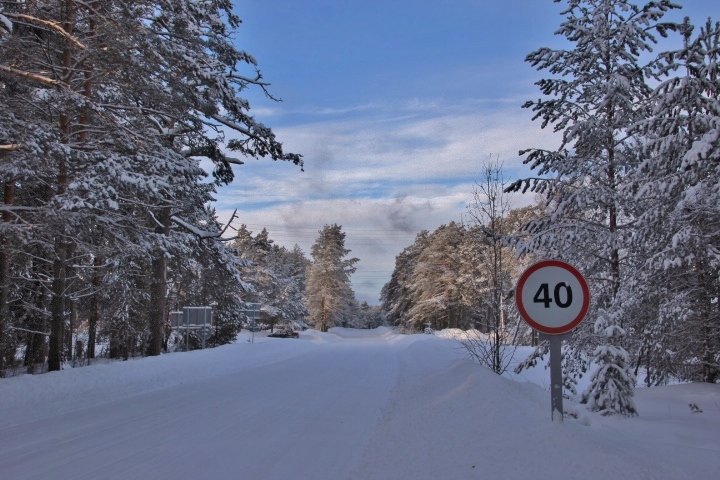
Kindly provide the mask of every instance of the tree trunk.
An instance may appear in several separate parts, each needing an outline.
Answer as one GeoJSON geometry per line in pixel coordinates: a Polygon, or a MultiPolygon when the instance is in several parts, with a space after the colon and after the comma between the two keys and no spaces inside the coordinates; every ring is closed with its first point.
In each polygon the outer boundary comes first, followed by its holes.
{"type": "Polygon", "coordinates": [[[53,264],[53,275],[51,309],[51,325],[48,354],[48,370],[51,371],[61,370],[65,321],[65,301],[66,279],[66,246],[63,240],[57,238],[55,246],[55,258],[53,264]]]}
{"type": "MultiPolygon", "coordinates": [[[[51,309],[51,324],[48,355],[48,371],[61,370],[65,320],[65,293],[67,281],[66,263],[68,246],[65,237],[66,233],[63,226],[58,226],[58,230],[54,243],[53,275],[51,309]]],[[[60,196],[66,192],[69,181],[68,165],[65,158],[61,156],[58,160],[57,188],[56,195],[60,196]]],[[[63,6],[63,15],[62,28],[68,35],[72,35],[74,24],[74,6],[72,1],[66,0],[63,6]]],[[[68,83],[71,78],[73,65],[73,52],[68,44],[64,50],[62,56],[63,65],[62,80],[68,83]]],[[[72,130],[72,123],[70,117],[66,115],[62,115],[59,120],[59,127],[65,142],[70,145],[72,130]]]]}
{"type": "MultiPolygon", "coordinates": [[[[148,347],[148,355],[153,356],[160,355],[162,350],[165,328],[165,315],[167,300],[167,261],[164,249],[159,249],[152,263],[152,279],[150,295],[151,309],[150,316],[150,343],[148,347]]],[[[169,235],[169,231],[171,211],[169,206],[162,207],[157,218],[161,224],[156,227],[155,232],[159,234],[169,235]]]]}
{"type": "Polygon", "coordinates": [[[702,341],[702,367],[701,378],[703,382],[710,383],[715,383],[720,374],[720,370],[716,358],[718,346],[717,344],[720,327],[717,323],[718,317],[714,315],[712,303],[712,295],[714,292],[713,283],[716,283],[717,274],[712,272],[708,272],[708,267],[706,262],[699,262],[698,269],[698,284],[695,286],[697,294],[697,301],[698,305],[697,312],[701,323],[700,330],[702,341]]]}
{"type": "MultiPolygon", "coordinates": [[[[23,364],[26,368],[27,373],[31,374],[35,373],[35,368],[36,364],[43,364],[47,353],[47,346],[44,335],[37,333],[27,333],[26,348],[24,360],[23,364]]],[[[36,326],[45,322],[35,322],[36,328],[41,328],[36,326]]]]}
{"type": "MultiPolygon", "coordinates": [[[[3,235],[0,239],[0,377],[4,376],[6,351],[7,350],[9,333],[8,329],[10,313],[9,304],[9,290],[10,286],[9,273],[9,256],[7,238],[3,235]]],[[[15,186],[14,182],[7,182],[4,187],[4,202],[5,206],[14,204],[15,190],[15,186]]],[[[2,219],[3,223],[8,223],[11,219],[10,213],[7,211],[2,212],[2,219]]]]}
{"type": "MultiPolygon", "coordinates": [[[[53,278],[51,290],[52,294],[51,307],[51,325],[48,355],[48,371],[60,370],[62,360],[65,320],[65,298],[67,283],[67,273],[66,266],[68,250],[68,245],[65,239],[66,232],[64,226],[58,226],[58,231],[54,243],[53,278]]],[[[68,178],[67,166],[63,158],[59,163],[57,182],[57,194],[62,195],[67,190],[68,178]]],[[[69,130],[69,125],[63,125],[64,130],[69,130]]],[[[60,123],[66,123],[65,119],[60,123]]]]}
{"type": "MultiPolygon", "coordinates": [[[[611,282],[611,298],[609,304],[616,299],[620,286],[620,266],[617,233],[618,228],[617,223],[617,217],[618,215],[616,202],[617,190],[617,186],[615,158],[615,137],[612,131],[608,133],[606,150],[608,156],[607,173],[608,187],[612,192],[612,197],[610,205],[608,205],[608,225],[611,242],[610,258],[611,282]]],[[[606,107],[606,114],[608,125],[613,126],[615,115],[615,107],[612,101],[606,107]]],[[[612,63],[606,56],[605,65],[608,73],[612,70],[612,63]]],[[[620,318],[620,326],[622,329],[624,323],[622,318],[620,318]]],[[[609,84],[613,79],[608,76],[606,80],[609,84]]]]}
{"type": "Polygon", "coordinates": [[[69,322],[67,331],[65,335],[65,357],[69,360],[74,362],[75,358],[74,347],[74,340],[73,335],[74,331],[77,327],[77,320],[78,316],[77,307],[77,302],[74,300],[70,300],[68,305],[69,309],[69,322]]]}
{"type": "Polygon", "coordinates": [[[92,281],[93,292],[90,303],[90,310],[88,322],[88,342],[86,352],[86,354],[88,361],[95,358],[95,350],[97,331],[97,327],[100,315],[99,302],[98,300],[102,277],[101,274],[101,268],[103,261],[101,257],[95,257],[92,281]]]}

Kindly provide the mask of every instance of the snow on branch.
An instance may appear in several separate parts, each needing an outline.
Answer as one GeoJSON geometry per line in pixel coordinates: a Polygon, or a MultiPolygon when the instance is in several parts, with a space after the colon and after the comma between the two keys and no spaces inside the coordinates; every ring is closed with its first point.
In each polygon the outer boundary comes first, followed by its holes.
{"type": "Polygon", "coordinates": [[[202,239],[209,238],[215,238],[219,236],[219,232],[213,232],[200,229],[179,217],[177,216],[171,216],[171,220],[183,228],[187,230],[191,233],[202,239]]]}
{"type": "Polygon", "coordinates": [[[221,160],[231,164],[242,165],[246,163],[241,160],[237,158],[228,156],[222,153],[217,147],[213,146],[199,146],[201,147],[192,148],[187,150],[182,153],[186,158],[191,157],[204,157],[212,159],[219,156],[221,160]]]}
{"type": "Polygon", "coordinates": [[[9,325],[9,329],[13,330],[26,332],[28,333],[41,335],[49,337],[51,335],[49,332],[45,332],[37,331],[18,327],[10,326],[9,325]]]}
{"type": "Polygon", "coordinates": [[[148,211],[148,213],[152,219],[156,226],[164,229],[165,227],[165,225],[156,217],[152,211],[148,211]]]}
{"type": "Polygon", "coordinates": [[[190,223],[175,215],[171,216],[171,220],[191,233],[202,239],[215,239],[218,241],[228,241],[234,239],[225,239],[221,238],[225,233],[237,216],[237,210],[235,210],[232,215],[229,221],[221,231],[209,231],[200,229],[190,223]]]}
{"type": "Polygon", "coordinates": [[[12,33],[12,24],[10,20],[4,14],[0,13],[0,37],[5,34],[9,34],[12,33]]]}
{"type": "Polygon", "coordinates": [[[263,144],[269,149],[269,147],[266,140],[260,136],[255,134],[245,127],[222,116],[214,114],[209,117],[219,122],[227,127],[232,129],[245,135],[263,144]]]}

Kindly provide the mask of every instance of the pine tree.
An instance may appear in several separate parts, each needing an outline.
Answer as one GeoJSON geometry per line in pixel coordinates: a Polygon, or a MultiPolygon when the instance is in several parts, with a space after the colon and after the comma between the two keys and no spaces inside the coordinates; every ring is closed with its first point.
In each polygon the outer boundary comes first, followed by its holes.
{"type": "Polygon", "coordinates": [[[306,288],[306,276],[310,262],[300,247],[296,245],[292,250],[288,250],[283,247],[278,248],[274,251],[270,261],[279,281],[278,295],[274,300],[274,306],[279,309],[285,322],[295,328],[307,328],[305,321],[308,314],[305,296],[306,288]]]}
{"type": "Polygon", "coordinates": [[[346,258],[351,251],[345,248],[345,234],[338,224],[324,226],[311,249],[312,262],[309,267],[307,277],[306,294],[308,309],[311,321],[318,330],[325,332],[330,328],[348,321],[349,317],[353,315],[353,307],[357,304],[350,283],[350,276],[355,270],[354,265],[360,260],[356,258],[346,258]]]}
{"type": "Polygon", "coordinates": [[[664,35],[669,26],[659,22],[664,14],[674,6],[669,0],[650,2],[640,7],[626,0],[569,0],[563,12],[565,19],[557,32],[573,44],[573,49],[539,49],[528,56],[527,61],[539,70],[546,70],[555,76],[536,83],[546,98],[525,103],[542,121],[542,127],[552,124],[555,131],[562,132],[562,143],[557,150],[528,149],[526,162],[541,175],[550,175],[550,179],[517,182],[514,189],[530,187],[545,194],[548,200],[548,217],[529,225],[533,236],[528,246],[529,250],[563,258],[594,275],[590,285],[595,305],[591,313],[594,330],[585,345],[599,344],[594,356],[599,368],[584,400],[590,402],[590,408],[605,413],[636,414],[632,399],[633,380],[622,343],[625,319],[612,315],[621,302],[622,266],[631,260],[627,258],[628,231],[635,214],[634,203],[625,186],[639,161],[640,146],[628,130],[648,114],[642,107],[651,93],[640,57],[651,50],[656,40],[654,32],[664,35]],[[622,370],[622,375],[611,374],[622,370]]]}
{"type": "Polygon", "coordinates": [[[429,237],[427,244],[419,254],[408,285],[409,293],[412,298],[412,305],[407,314],[406,323],[415,330],[421,330],[427,325],[434,329],[459,328],[471,322],[472,314],[471,306],[466,301],[467,297],[465,289],[469,286],[462,281],[462,277],[459,273],[464,263],[461,251],[467,233],[464,227],[454,222],[438,227],[429,237]]]}
{"type": "Polygon", "coordinates": [[[300,248],[296,246],[291,251],[274,243],[266,229],[253,236],[246,226],[242,224],[232,245],[236,255],[246,263],[240,269],[244,281],[250,286],[243,295],[244,301],[258,303],[273,311],[278,321],[300,329],[306,327],[304,320],[307,314],[305,303],[305,278],[309,262],[300,248]]]}
{"type": "MultiPolygon", "coordinates": [[[[611,340],[598,346],[593,353],[594,361],[600,366],[592,373],[590,386],[582,395],[581,402],[587,404],[591,410],[597,411],[603,415],[619,414],[629,416],[637,415],[637,410],[633,398],[633,390],[635,383],[635,378],[630,372],[630,364],[629,355],[623,347],[614,345],[611,340]]],[[[602,315],[595,323],[596,331],[601,330],[606,323],[607,327],[601,332],[606,339],[615,340],[617,345],[626,333],[617,325],[618,321],[602,315]]]]}
{"type": "Polygon", "coordinates": [[[382,309],[391,325],[403,327],[410,327],[408,313],[413,306],[413,298],[410,292],[413,274],[420,254],[427,244],[430,232],[422,231],[417,235],[413,244],[405,248],[400,254],[396,256],[394,269],[388,283],[383,286],[381,294],[382,309]]]}
{"type": "Polygon", "coordinates": [[[640,206],[632,247],[641,252],[642,261],[633,280],[632,307],[647,317],[639,332],[642,336],[637,363],[645,365],[648,384],[663,384],[672,376],[690,380],[713,382],[720,376],[720,310],[716,304],[719,292],[720,244],[720,124],[720,24],[708,20],[695,36],[688,18],[679,28],[685,43],[680,50],[662,53],[653,71],[660,82],[648,102],[652,115],[637,125],[637,131],[647,138],[646,159],[639,165],[631,187],[640,206]]]}

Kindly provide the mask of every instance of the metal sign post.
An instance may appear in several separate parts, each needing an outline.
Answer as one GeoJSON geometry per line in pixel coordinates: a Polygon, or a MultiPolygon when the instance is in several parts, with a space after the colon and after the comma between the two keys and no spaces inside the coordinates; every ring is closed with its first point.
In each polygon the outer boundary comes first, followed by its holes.
{"type": "Polygon", "coordinates": [[[201,335],[201,344],[202,348],[206,347],[207,334],[211,331],[213,323],[212,311],[212,307],[206,306],[191,306],[183,307],[183,311],[176,311],[170,312],[170,319],[172,328],[178,331],[184,331],[185,351],[189,351],[189,339],[191,331],[200,331],[201,335]]]}
{"type": "Polygon", "coordinates": [[[540,334],[541,339],[547,340],[549,344],[550,355],[551,397],[551,419],[554,421],[562,421],[564,416],[563,401],[563,381],[561,364],[562,362],[562,350],[561,352],[562,341],[568,335],[552,335],[540,334]]]}
{"type": "Polygon", "coordinates": [[[562,349],[562,339],[581,323],[589,309],[590,295],[586,280],[576,269],[567,263],[556,260],[547,260],[535,264],[528,268],[521,276],[516,287],[515,301],[520,315],[531,327],[542,334],[542,338],[548,340],[550,349],[551,391],[551,420],[556,421],[563,421],[563,408],[562,349]]]}
{"type": "Polygon", "coordinates": [[[248,326],[251,333],[251,337],[248,341],[250,343],[254,343],[254,336],[257,325],[257,321],[260,317],[261,304],[248,302],[247,304],[247,308],[244,312],[248,320],[248,326]]]}

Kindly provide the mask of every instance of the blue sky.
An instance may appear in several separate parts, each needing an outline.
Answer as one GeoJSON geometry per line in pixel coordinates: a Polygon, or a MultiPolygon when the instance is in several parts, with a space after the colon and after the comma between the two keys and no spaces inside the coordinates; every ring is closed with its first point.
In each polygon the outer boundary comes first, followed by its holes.
{"type": "MultiPolygon", "coordinates": [[[[236,181],[218,192],[216,209],[226,218],[237,208],[240,220],[256,232],[266,226],[274,240],[290,247],[296,242],[307,252],[324,224],[339,223],[347,234],[346,245],[361,260],[352,282],[359,299],[377,303],[379,292],[393,270],[395,256],[412,241],[418,231],[463,218],[482,164],[492,155],[504,162],[508,179],[528,174],[517,153],[522,148],[555,145],[553,135],[530,121],[530,113],[519,106],[539,94],[533,82],[542,76],[523,62],[526,54],[542,46],[560,46],[563,40],[553,35],[562,20],[560,5],[548,0],[235,0],[235,9],[244,21],[236,36],[238,45],[256,57],[266,80],[272,84],[270,91],[284,101],[272,102],[258,92],[247,91],[256,118],[272,127],[287,149],[305,155],[305,172],[291,165],[264,160],[250,160],[236,171],[236,181]]],[[[676,20],[687,14],[698,23],[707,16],[720,17],[718,0],[685,0],[682,12],[671,15],[676,20]]],[[[533,198],[517,197],[516,205],[528,204],[533,198]]]]}

